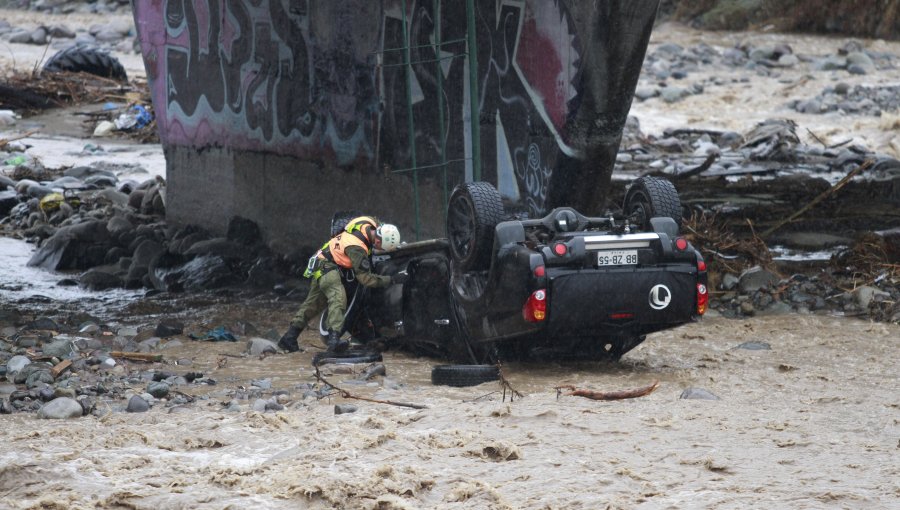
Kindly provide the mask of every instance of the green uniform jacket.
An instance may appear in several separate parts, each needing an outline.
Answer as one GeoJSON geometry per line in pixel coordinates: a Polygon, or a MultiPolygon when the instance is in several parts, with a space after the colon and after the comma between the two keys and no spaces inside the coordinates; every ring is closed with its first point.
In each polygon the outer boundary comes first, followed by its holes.
{"type": "MultiPolygon", "coordinates": [[[[361,284],[371,288],[386,287],[390,285],[391,277],[389,276],[378,275],[372,272],[371,262],[367,252],[363,249],[357,246],[349,246],[343,251],[351,261],[355,277],[361,284]]],[[[332,262],[326,260],[325,269],[330,269],[340,267],[332,262]]]]}

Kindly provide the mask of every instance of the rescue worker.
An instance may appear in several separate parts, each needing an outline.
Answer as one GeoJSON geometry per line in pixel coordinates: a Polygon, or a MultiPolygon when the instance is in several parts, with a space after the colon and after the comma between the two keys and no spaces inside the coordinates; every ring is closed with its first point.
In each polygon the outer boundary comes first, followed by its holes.
{"type": "Polygon", "coordinates": [[[339,336],[347,306],[347,296],[342,282],[340,269],[351,270],[359,284],[374,288],[404,283],[408,277],[405,272],[389,276],[372,273],[371,256],[373,249],[389,251],[400,245],[400,233],[396,226],[380,222],[373,217],[361,216],[350,220],[345,228],[331,239],[310,259],[304,276],[311,278],[310,289],[308,295],[290,322],[290,326],[277,343],[280,348],[289,352],[296,352],[300,350],[297,340],[301,332],[308,326],[310,321],[327,307],[327,349],[332,352],[344,352],[349,346],[349,341],[339,336]]]}

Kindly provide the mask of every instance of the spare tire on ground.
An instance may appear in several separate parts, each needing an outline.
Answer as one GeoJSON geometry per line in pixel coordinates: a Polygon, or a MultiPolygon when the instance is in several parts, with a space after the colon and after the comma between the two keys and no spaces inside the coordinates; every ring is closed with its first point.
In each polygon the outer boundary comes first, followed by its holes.
{"type": "Polygon", "coordinates": [[[487,382],[499,380],[500,374],[498,365],[438,365],[432,368],[431,380],[434,385],[444,385],[458,387],[474,386],[487,382]]]}
{"type": "Polygon", "coordinates": [[[328,351],[316,353],[312,359],[312,365],[317,366],[329,364],[347,364],[370,363],[384,360],[380,352],[369,350],[363,350],[353,349],[341,353],[337,353],[328,351]]]}
{"type": "Polygon", "coordinates": [[[119,81],[127,81],[127,75],[124,68],[117,58],[109,54],[107,50],[92,46],[86,46],[76,45],[62,50],[53,55],[43,66],[43,70],[47,72],[83,72],[106,78],[110,78],[119,81]]]}

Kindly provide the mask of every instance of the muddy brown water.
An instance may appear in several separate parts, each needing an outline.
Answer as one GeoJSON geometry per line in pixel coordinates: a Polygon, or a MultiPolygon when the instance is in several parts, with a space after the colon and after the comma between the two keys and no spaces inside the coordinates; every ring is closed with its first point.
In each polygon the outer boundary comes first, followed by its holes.
{"type": "MultiPolygon", "coordinates": [[[[429,369],[440,361],[389,351],[384,357],[387,375],[362,384],[356,380],[365,365],[323,370],[326,379],[357,396],[426,405],[420,410],[339,397],[303,400],[300,385],[317,382],[310,362],[319,340],[309,331],[300,337],[308,352],[257,358],[243,355],[244,343],[188,342],[161,350],[168,364],[155,367],[175,371],[202,371],[219,382],[218,386],[177,388],[201,397],[191,405],[171,411],[160,401],[146,414],[112,412],[121,402],[99,402],[106,415],[64,421],[40,420],[33,414],[0,415],[0,492],[4,508],[440,508],[587,508],[895,508],[900,499],[898,346],[900,326],[833,317],[789,315],[736,321],[717,317],[655,335],[617,364],[588,363],[506,364],[503,372],[522,397],[503,401],[497,382],[466,388],[432,387],[429,369]],[[245,399],[240,412],[223,411],[232,391],[264,376],[289,395],[285,411],[257,413],[245,399]],[[659,389],[644,398],[606,402],[556,394],[554,387],[563,384],[604,391],[641,387],[659,381],[659,389]],[[721,400],[685,400],[678,397],[686,387],[705,388],[721,400]],[[344,402],[359,406],[356,413],[334,415],[334,406],[344,402]],[[747,341],[768,342],[770,350],[736,349],[747,341]],[[174,360],[192,360],[189,367],[174,366],[174,360]]],[[[125,362],[122,371],[147,370],[151,365],[125,362]]],[[[260,314],[267,317],[290,311],[286,303],[260,314]]],[[[223,314],[238,313],[241,307],[223,308],[223,314]]],[[[253,302],[243,307],[252,316],[253,302]]]]}

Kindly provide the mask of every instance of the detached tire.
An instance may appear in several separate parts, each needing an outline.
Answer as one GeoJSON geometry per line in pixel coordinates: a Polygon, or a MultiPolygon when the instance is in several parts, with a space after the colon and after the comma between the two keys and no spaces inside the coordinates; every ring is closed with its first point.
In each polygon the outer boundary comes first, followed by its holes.
{"type": "Polygon", "coordinates": [[[654,217],[671,217],[680,229],[682,222],[682,210],[679,196],[673,184],[667,180],[649,176],[637,178],[627,191],[623,207],[625,215],[632,218],[642,230],[651,231],[650,219],[654,217]]]}
{"type": "Polygon", "coordinates": [[[495,227],[500,222],[504,212],[500,194],[491,184],[484,182],[472,182],[457,186],[449,198],[447,220],[447,232],[452,260],[461,271],[489,269],[495,227]]]}
{"type": "Polygon", "coordinates": [[[117,58],[111,56],[107,50],[91,46],[72,46],[56,53],[44,64],[43,70],[47,72],[83,72],[123,82],[127,81],[126,71],[117,58]]]}
{"type": "Polygon", "coordinates": [[[440,365],[433,367],[431,375],[432,384],[459,387],[475,386],[483,383],[498,380],[500,375],[499,368],[495,365],[440,365]]]}
{"type": "Polygon", "coordinates": [[[312,366],[318,366],[328,364],[351,364],[368,363],[382,361],[383,357],[381,353],[367,350],[349,350],[342,353],[324,352],[320,352],[315,354],[312,359],[312,366]]]}

